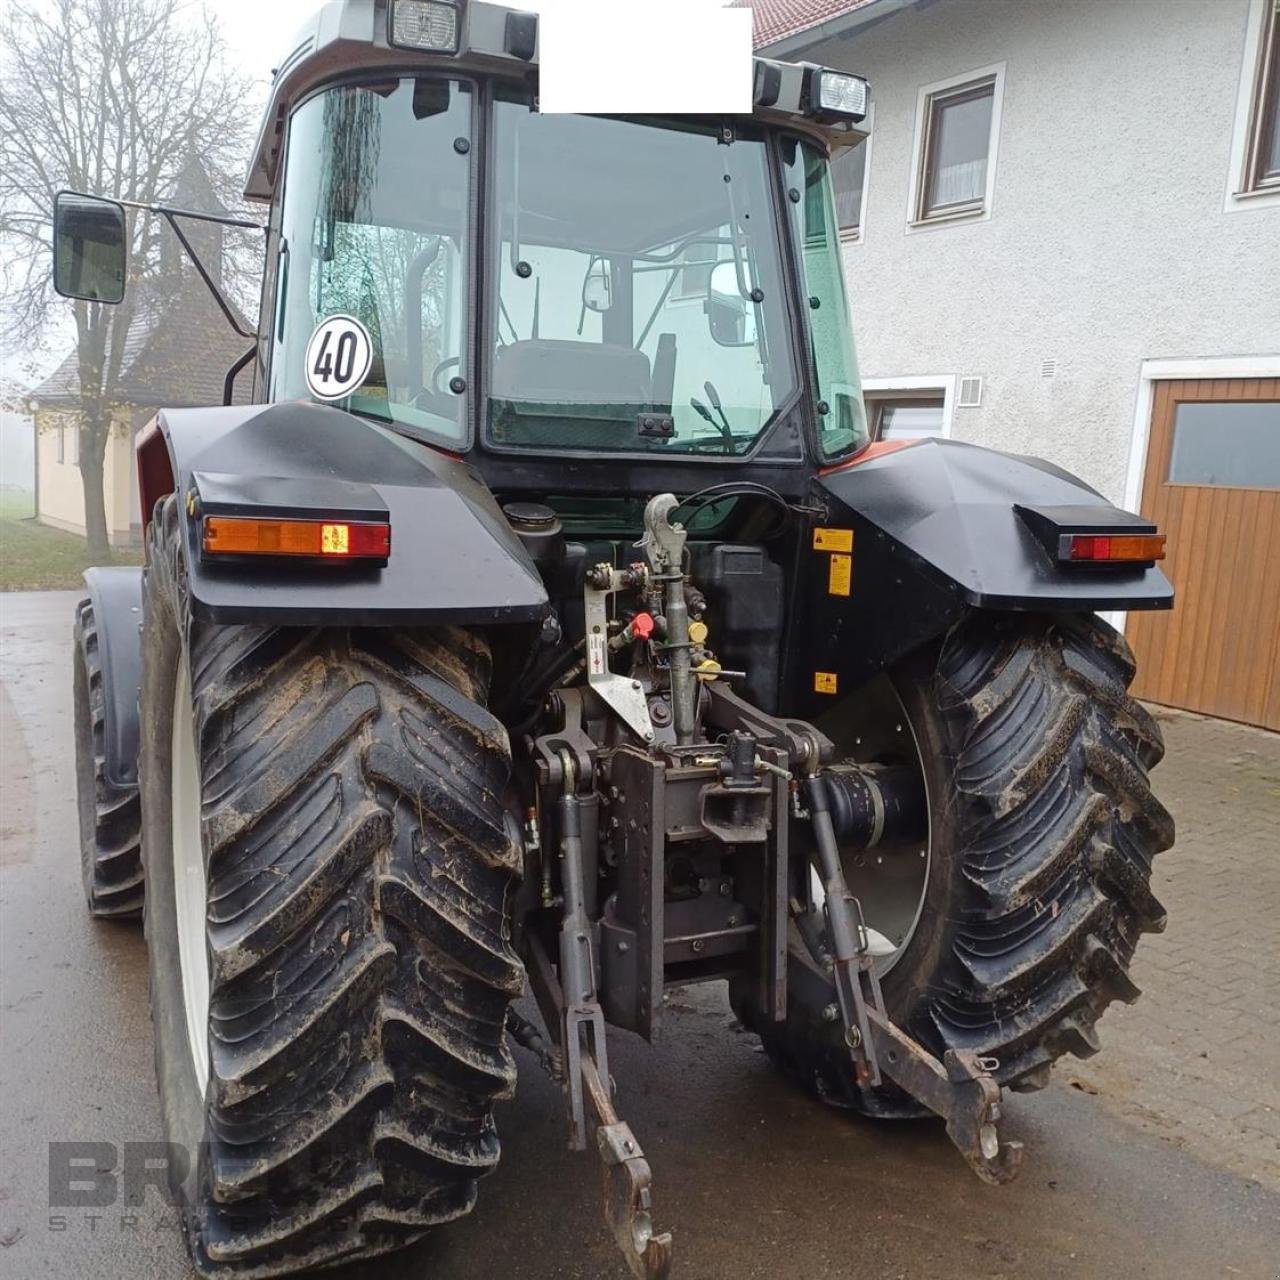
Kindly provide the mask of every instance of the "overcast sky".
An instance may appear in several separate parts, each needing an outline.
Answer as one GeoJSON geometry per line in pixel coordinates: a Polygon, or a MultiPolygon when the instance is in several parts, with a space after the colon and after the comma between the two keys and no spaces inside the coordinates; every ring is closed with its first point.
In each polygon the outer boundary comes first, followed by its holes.
{"type": "MultiPolygon", "coordinates": [[[[255,93],[255,111],[265,105],[272,70],[290,50],[292,38],[306,20],[323,6],[324,0],[204,0],[204,10],[215,15],[226,40],[231,60],[253,81],[255,93]]],[[[54,326],[49,336],[49,348],[41,354],[37,376],[43,376],[63,355],[70,335],[68,310],[66,324],[54,326]]],[[[555,5],[618,3],[622,0],[508,0],[522,8],[544,11],[555,5]]],[[[11,373],[17,359],[31,353],[0,351],[0,365],[5,373],[11,373]]],[[[202,0],[188,0],[187,11],[191,21],[201,21],[202,0]]],[[[681,0],[685,6],[720,7],[730,0],[681,0]]],[[[9,479],[0,464],[0,485],[9,479]]],[[[629,0],[632,5],[646,0],[629,0]]]]}
{"type": "Polygon", "coordinates": [[[287,52],[290,39],[308,17],[322,7],[320,0],[219,0],[209,7],[217,16],[231,51],[243,70],[263,86],[263,95],[272,69],[287,52]]]}

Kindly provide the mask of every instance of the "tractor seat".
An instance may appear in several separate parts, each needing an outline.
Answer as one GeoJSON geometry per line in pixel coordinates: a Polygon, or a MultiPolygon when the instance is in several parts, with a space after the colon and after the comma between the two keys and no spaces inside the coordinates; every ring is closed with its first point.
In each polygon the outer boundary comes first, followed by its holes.
{"type": "Polygon", "coordinates": [[[649,359],[645,353],[628,346],[562,340],[536,339],[519,341],[497,349],[493,366],[493,397],[520,402],[567,403],[643,406],[649,402],[651,375],[649,359]]]}
{"type": "Polygon", "coordinates": [[[501,443],[546,448],[628,448],[634,442],[637,412],[648,405],[652,396],[650,363],[647,354],[627,346],[549,339],[530,339],[499,347],[495,355],[492,386],[493,435],[501,443]]]}

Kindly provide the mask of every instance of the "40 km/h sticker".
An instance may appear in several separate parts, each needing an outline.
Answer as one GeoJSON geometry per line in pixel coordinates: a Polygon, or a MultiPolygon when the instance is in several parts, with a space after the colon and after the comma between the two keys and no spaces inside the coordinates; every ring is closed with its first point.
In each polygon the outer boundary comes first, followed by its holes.
{"type": "Polygon", "coordinates": [[[305,356],[307,385],[313,396],[321,401],[336,401],[344,398],[360,387],[368,376],[372,362],[372,341],[366,328],[354,317],[340,314],[326,318],[318,325],[308,344],[305,356]]]}

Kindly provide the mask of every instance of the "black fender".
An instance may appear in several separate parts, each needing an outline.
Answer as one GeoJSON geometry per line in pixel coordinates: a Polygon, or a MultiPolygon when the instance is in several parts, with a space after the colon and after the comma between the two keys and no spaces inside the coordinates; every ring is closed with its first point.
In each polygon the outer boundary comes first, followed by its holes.
{"type": "Polygon", "coordinates": [[[162,411],[140,435],[138,446],[144,520],[149,521],[157,499],[176,491],[193,616],[213,623],[384,626],[526,622],[543,617],[549,601],[533,561],[510,529],[491,493],[466,464],[345,411],[306,402],[286,402],[272,405],[162,411]],[[385,565],[309,564],[284,559],[218,564],[201,557],[200,479],[208,487],[237,493],[239,513],[281,518],[295,511],[312,517],[360,518],[371,510],[388,513],[392,549],[385,565]]]}
{"type": "Polygon", "coordinates": [[[142,568],[119,566],[90,568],[82,575],[93,607],[103,684],[104,706],[104,769],[107,780],[116,788],[127,789],[138,785],[139,703],[141,672],[142,568]]]}
{"type": "Polygon", "coordinates": [[[802,576],[807,606],[799,612],[808,635],[792,643],[794,690],[810,709],[823,706],[950,627],[968,610],[1067,612],[1171,608],[1174,588],[1157,566],[1063,566],[1046,550],[1045,516],[1063,521],[1062,530],[1151,527],[1113,506],[1095,489],[1051,463],[948,440],[931,439],[873,446],[852,463],[819,474],[818,499],[828,512],[804,557],[802,576]],[[832,556],[848,553],[851,563],[833,564],[832,556]]]}

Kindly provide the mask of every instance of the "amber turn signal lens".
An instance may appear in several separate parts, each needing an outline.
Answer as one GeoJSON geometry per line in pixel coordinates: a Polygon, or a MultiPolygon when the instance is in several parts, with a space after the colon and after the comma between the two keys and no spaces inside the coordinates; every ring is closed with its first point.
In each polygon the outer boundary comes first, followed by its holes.
{"type": "Polygon", "coordinates": [[[1076,562],[1136,562],[1151,563],[1165,558],[1166,534],[1120,535],[1070,535],[1067,559],[1076,562]]]}
{"type": "Polygon", "coordinates": [[[243,555],[298,556],[341,559],[367,558],[387,560],[390,548],[390,525],[385,523],[330,522],[209,516],[203,521],[203,551],[211,555],[243,555]]]}

